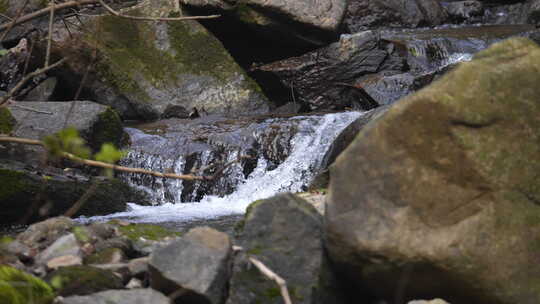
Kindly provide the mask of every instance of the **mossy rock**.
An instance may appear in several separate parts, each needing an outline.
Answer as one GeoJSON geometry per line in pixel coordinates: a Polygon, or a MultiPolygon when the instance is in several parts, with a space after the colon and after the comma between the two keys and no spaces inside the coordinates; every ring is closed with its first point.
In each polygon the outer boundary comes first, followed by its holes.
{"type": "Polygon", "coordinates": [[[121,249],[117,248],[107,248],[103,250],[95,253],[85,258],[84,261],[85,264],[106,264],[119,263],[126,259],[125,254],[121,249]]]}
{"type": "MultiPolygon", "coordinates": [[[[154,241],[158,241],[170,237],[178,237],[182,234],[179,232],[172,231],[160,226],[150,224],[138,223],[139,224],[119,225],[118,228],[119,232],[133,241],[137,241],[142,239],[147,240],[154,241]]],[[[114,220],[110,222],[114,224],[114,220]]]]}
{"type": "Polygon", "coordinates": [[[62,296],[79,295],[85,295],[110,289],[122,289],[123,287],[122,280],[111,271],[89,266],[80,265],[74,266],[62,267],[46,276],[46,280],[55,290],[57,294],[62,296]]]}
{"type": "Polygon", "coordinates": [[[46,283],[40,279],[10,266],[0,265],[0,303],[11,304],[44,304],[51,303],[54,297],[53,289],[46,283]]]}
{"type": "Polygon", "coordinates": [[[16,121],[9,110],[5,107],[0,107],[0,134],[7,134],[11,133],[15,125],[16,121]]]}

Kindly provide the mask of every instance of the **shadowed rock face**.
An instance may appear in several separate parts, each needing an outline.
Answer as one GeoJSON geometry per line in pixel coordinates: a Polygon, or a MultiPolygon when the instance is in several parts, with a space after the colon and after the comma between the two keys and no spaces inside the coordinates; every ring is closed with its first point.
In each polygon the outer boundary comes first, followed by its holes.
{"type": "Polygon", "coordinates": [[[442,297],[453,303],[536,303],[540,301],[540,291],[534,278],[540,275],[538,256],[540,240],[540,102],[540,64],[540,48],[528,39],[518,38],[507,40],[477,54],[472,62],[464,63],[432,85],[394,105],[389,111],[363,128],[357,138],[337,160],[333,168],[326,218],[327,245],[332,258],[348,278],[380,296],[392,299],[401,291],[406,299],[442,297]],[[403,275],[411,279],[402,284],[403,275]]]}

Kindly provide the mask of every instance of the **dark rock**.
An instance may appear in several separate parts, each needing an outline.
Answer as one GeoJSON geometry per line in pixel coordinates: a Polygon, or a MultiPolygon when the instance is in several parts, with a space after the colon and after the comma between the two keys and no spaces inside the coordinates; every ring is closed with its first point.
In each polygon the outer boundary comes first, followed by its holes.
{"type": "Polygon", "coordinates": [[[26,96],[22,99],[25,101],[49,101],[52,96],[57,85],[57,80],[54,76],[46,79],[40,83],[26,94],[26,96]]]}
{"type": "Polygon", "coordinates": [[[152,289],[135,289],[131,290],[109,290],[85,296],[74,296],[63,298],[58,300],[58,304],[151,304],[170,304],[170,300],[162,294],[152,289]]]}
{"type": "Polygon", "coordinates": [[[536,303],[540,301],[540,292],[531,278],[540,276],[540,264],[530,262],[537,259],[540,241],[540,157],[540,73],[540,48],[529,39],[507,39],[476,55],[472,62],[461,64],[434,84],[397,103],[383,115],[366,126],[333,165],[326,215],[327,248],[336,267],[357,290],[363,289],[391,301],[400,291],[404,300],[441,297],[452,303],[536,303]]]}
{"type": "Polygon", "coordinates": [[[162,118],[179,118],[183,119],[190,118],[190,112],[184,107],[180,105],[170,105],[165,108],[164,112],[161,117],[162,118]]]}
{"type": "Polygon", "coordinates": [[[86,295],[110,289],[122,289],[124,286],[121,279],[112,272],[111,271],[89,266],[80,265],[78,266],[74,266],[62,267],[46,276],[46,281],[55,289],[57,294],[64,297],[74,295],[86,295]]]}
{"type": "Polygon", "coordinates": [[[4,91],[8,91],[12,89],[23,77],[25,63],[28,59],[29,53],[26,39],[22,39],[17,46],[8,50],[6,54],[0,57],[0,90],[4,91]]]}
{"type": "MultiPolygon", "coordinates": [[[[124,118],[150,120],[155,120],[161,116],[169,105],[180,105],[188,109],[195,107],[205,109],[210,113],[246,114],[267,112],[270,105],[257,86],[235,62],[219,41],[215,38],[196,21],[190,20],[179,22],[133,22],[127,19],[110,16],[88,17],[85,21],[85,31],[68,33],[64,26],[59,24],[55,30],[53,53],[63,57],[71,55],[72,59],[54,72],[68,95],[74,95],[79,86],[82,77],[91,66],[81,97],[112,106],[124,118]],[[97,47],[98,58],[95,65],[88,51],[97,47]]],[[[130,15],[161,16],[175,15],[174,8],[171,2],[158,1],[123,12],[130,15]]],[[[74,16],[73,22],[78,22],[74,16]]]]}
{"type": "Polygon", "coordinates": [[[2,220],[1,225],[20,223],[26,224],[42,220],[46,218],[63,214],[77,202],[93,183],[98,183],[96,190],[92,193],[86,202],[74,216],[85,215],[89,216],[124,211],[126,207],[126,202],[135,201],[145,204],[146,200],[145,196],[119,180],[98,177],[91,181],[81,176],[66,176],[57,172],[49,170],[38,171],[30,170],[20,163],[3,160],[0,164],[0,216],[2,220]]]}
{"type": "Polygon", "coordinates": [[[334,284],[333,277],[328,266],[323,247],[322,234],[322,218],[314,207],[298,197],[291,194],[283,194],[268,199],[254,202],[248,209],[243,225],[240,229],[240,244],[243,248],[244,253],[237,255],[235,259],[229,294],[228,303],[234,304],[251,303],[283,303],[277,284],[263,275],[246,259],[250,256],[256,258],[285,280],[293,303],[341,303],[340,293],[334,284]]]}
{"type": "Polygon", "coordinates": [[[344,22],[352,34],[367,29],[372,29],[376,27],[406,27],[410,28],[426,26],[433,26],[442,24],[447,18],[445,10],[437,0],[394,0],[390,1],[380,0],[351,0],[349,4],[344,22]]]}
{"type": "Polygon", "coordinates": [[[245,1],[231,5],[229,1],[186,0],[184,3],[193,7],[202,8],[206,10],[223,13],[230,15],[243,22],[248,26],[256,29],[261,33],[273,39],[293,39],[304,41],[310,44],[321,44],[327,42],[334,37],[340,28],[341,23],[345,13],[346,5],[346,1],[342,0],[318,0],[314,2],[302,0],[296,1],[280,1],[272,0],[268,1],[258,0],[251,0],[245,1]]]}
{"type": "Polygon", "coordinates": [[[479,21],[480,17],[483,15],[484,11],[483,3],[479,1],[471,0],[473,1],[464,1],[452,2],[448,3],[445,7],[446,11],[451,19],[454,19],[454,22],[461,22],[466,20],[471,23],[474,22],[473,20],[479,21]]]}
{"type": "Polygon", "coordinates": [[[215,304],[224,303],[226,295],[226,289],[229,276],[232,252],[230,239],[226,234],[207,227],[191,229],[186,235],[164,247],[158,248],[151,255],[148,267],[149,267],[150,280],[152,288],[159,290],[168,295],[178,293],[176,303],[210,303],[215,304]]]}

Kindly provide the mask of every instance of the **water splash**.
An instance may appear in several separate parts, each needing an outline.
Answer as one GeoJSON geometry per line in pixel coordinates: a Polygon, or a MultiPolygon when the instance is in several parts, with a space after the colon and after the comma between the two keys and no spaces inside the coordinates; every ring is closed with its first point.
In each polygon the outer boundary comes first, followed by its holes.
{"type": "Polygon", "coordinates": [[[282,192],[298,192],[311,181],[320,168],[325,154],[329,147],[340,132],[363,114],[358,112],[346,112],[326,115],[308,119],[292,118],[301,120],[298,125],[298,131],[291,141],[291,152],[287,158],[273,170],[267,171],[267,160],[262,157],[258,159],[257,166],[249,176],[244,180],[240,184],[232,194],[223,197],[211,196],[205,196],[200,202],[192,203],[167,203],[157,206],[141,206],[134,204],[129,204],[129,211],[109,215],[78,219],[83,222],[104,220],[116,218],[123,218],[135,222],[150,222],[154,223],[192,220],[217,217],[244,213],[246,208],[251,202],[269,197],[282,192]]]}

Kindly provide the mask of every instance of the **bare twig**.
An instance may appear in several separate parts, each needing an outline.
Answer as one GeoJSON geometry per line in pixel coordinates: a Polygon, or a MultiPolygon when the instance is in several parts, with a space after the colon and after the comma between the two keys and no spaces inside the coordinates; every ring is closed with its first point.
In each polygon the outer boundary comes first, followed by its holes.
{"type": "MultiPolygon", "coordinates": [[[[133,168],[92,160],[82,158],[67,152],[61,152],[60,156],[64,158],[90,166],[116,170],[122,172],[144,174],[158,177],[188,180],[195,180],[208,181],[217,179],[224,170],[220,170],[211,176],[200,176],[189,174],[162,173],[160,172],[152,171],[140,168],[133,168]]],[[[45,147],[45,144],[39,140],[6,136],[0,136],[0,142],[10,142],[31,145],[36,145],[45,147]]],[[[224,167],[227,167],[236,162],[239,160],[236,160],[225,165],[224,167]]]]}
{"type": "Polygon", "coordinates": [[[30,0],[25,0],[24,4],[21,7],[17,13],[14,19],[12,19],[10,23],[6,26],[6,30],[2,35],[0,39],[0,42],[2,42],[11,30],[17,23],[17,20],[21,17],[22,13],[26,7],[29,1],[30,0]]]}
{"type": "Polygon", "coordinates": [[[10,106],[24,110],[37,113],[44,114],[53,115],[53,113],[52,112],[44,111],[39,110],[24,106],[12,103],[14,102],[12,100],[10,103],[10,106]]]}
{"type": "Polygon", "coordinates": [[[67,59],[68,58],[63,58],[55,63],[46,67],[34,71],[34,72],[30,73],[27,75],[22,79],[4,96],[0,99],[0,106],[4,105],[15,93],[19,90],[30,80],[34,77],[44,73],[63,64],[67,59]]]}
{"type": "Polygon", "coordinates": [[[88,200],[95,192],[96,191],[99,184],[99,180],[95,180],[90,187],[85,192],[64,214],[64,216],[69,217],[71,217],[75,215],[84,205],[88,200]]]}
{"type": "MultiPolygon", "coordinates": [[[[269,279],[275,281],[278,286],[279,286],[281,294],[285,304],[292,304],[289,293],[287,288],[286,281],[274,272],[263,263],[259,260],[249,255],[247,256],[248,260],[265,276],[269,279]]],[[[233,245],[232,250],[236,252],[239,251],[243,251],[244,249],[242,246],[233,245]]]]}
{"type": "Polygon", "coordinates": [[[220,17],[221,15],[198,16],[176,17],[169,18],[155,17],[148,17],[136,16],[124,15],[116,11],[111,7],[104,2],[104,0],[98,0],[101,5],[111,14],[118,17],[130,19],[134,20],[149,21],[179,21],[186,20],[207,19],[211,19],[220,17]]]}
{"type": "Polygon", "coordinates": [[[287,288],[286,281],[270,269],[260,261],[259,260],[252,257],[248,257],[248,259],[254,266],[258,268],[259,271],[269,279],[275,281],[276,283],[279,287],[285,304],[292,304],[289,293],[287,288]]]}
{"type": "Polygon", "coordinates": [[[53,26],[54,22],[55,4],[54,0],[50,0],[50,12],[48,32],[48,36],[46,54],[44,67],[46,67],[49,65],[52,42],[53,26]]]}

